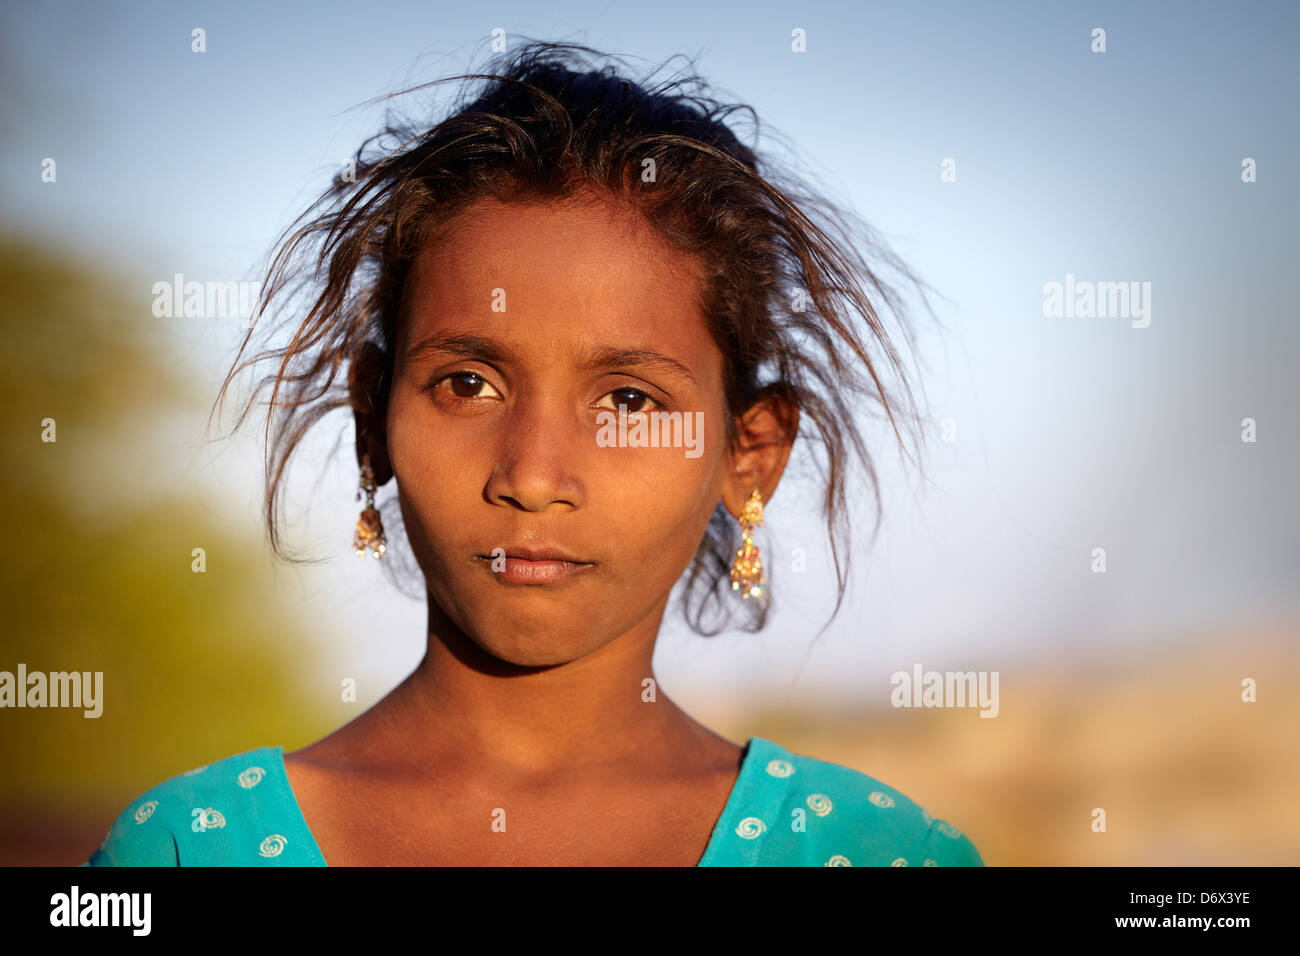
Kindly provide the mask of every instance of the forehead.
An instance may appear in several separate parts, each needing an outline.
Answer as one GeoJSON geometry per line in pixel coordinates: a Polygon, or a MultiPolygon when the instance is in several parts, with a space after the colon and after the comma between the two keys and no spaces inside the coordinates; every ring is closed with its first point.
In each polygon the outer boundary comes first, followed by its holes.
{"type": "Polygon", "coordinates": [[[416,255],[404,292],[402,334],[408,343],[432,331],[488,332],[509,339],[532,334],[547,340],[582,338],[585,344],[618,345],[653,343],[658,347],[690,352],[712,345],[700,308],[702,270],[698,259],[673,247],[631,209],[612,202],[583,197],[581,201],[520,204],[485,198],[465,208],[416,255]]]}

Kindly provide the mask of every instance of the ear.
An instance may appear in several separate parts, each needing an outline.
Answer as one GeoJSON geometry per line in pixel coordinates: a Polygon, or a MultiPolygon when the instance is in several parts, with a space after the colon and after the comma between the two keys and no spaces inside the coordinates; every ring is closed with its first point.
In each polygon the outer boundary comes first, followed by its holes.
{"type": "Polygon", "coordinates": [[[729,472],[724,485],[722,499],[724,506],[732,516],[738,518],[751,494],[757,487],[765,505],[770,500],[785,469],[797,431],[799,415],[797,406],[786,391],[779,387],[769,387],[737,420],[737,442],[731,451],[729,472]]]}
{"type": "Polygon", "coordinates": [[[377,486],[383,486],[392,476],[391,462],[388,455],[386,437],[386,403],[383,399],[391,382],[385,382],[385,376],[389,374],[386,354],[375,344],[368,341],[362,347],[360,354],[351,361],[349,369],[349,389],[355,424],[357,462],[360,467],[363,454],[369,454],[377,486]]]}

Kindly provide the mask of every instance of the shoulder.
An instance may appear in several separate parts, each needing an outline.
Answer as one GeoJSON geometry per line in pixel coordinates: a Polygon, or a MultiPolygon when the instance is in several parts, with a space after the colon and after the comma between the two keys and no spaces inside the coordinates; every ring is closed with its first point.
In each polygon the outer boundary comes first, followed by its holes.
{"type": "Polygon", "coordinates": [[[971,840],[955,826],[943,819],[934,817],[924,808],[894,787],[855,769],[800,754],[791,754],[789,760],[797,772],[790,779],[802,774],[804,785],[793,788],[790,803],[795,803],[801,799],[812,817],[827,820],[836,815],[834,826],[828,827],[824,838],[829,846],[837,840],[852,848],[864,864],[900,866],[983,866],[982,858],[971,840]]]}
{"type": "Polygon", "coordinates": [[[983,866],[983,860],[972,841],[953,824],[936,817],[896,788],[855,769],[789,751],[763,738],[752,738],[753,762],[747,786],[737,793],[735,833],[719,833],[721,839],[737,836],[739,844],[750,843],[749,858],[740,860],[745,865],[910,866],[983,866]],[[747,835],[757,831],[759,840],[747,835]]]}
{"type": "Polygon", "coordinates": [[[263,747],[235,754],[175,776],[145,791],[120,812],[89,861],[89,866],[301,865],[308,862],[310,844],[300,827],[301,817],[284,774],[280,747],[263,747]],[[288,853],[291,843],[298,852],[288,853]]]}

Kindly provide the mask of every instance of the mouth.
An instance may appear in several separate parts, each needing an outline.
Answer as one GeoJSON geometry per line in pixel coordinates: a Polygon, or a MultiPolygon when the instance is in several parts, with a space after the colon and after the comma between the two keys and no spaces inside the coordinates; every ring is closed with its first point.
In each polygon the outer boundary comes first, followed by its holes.
{"type": "Polygon", "coordinates": [[[493,575],[504,583],[535,586],[557,584],[570,580],[597,566],[594,562],[584,561],[552,548],[520,546],[494,549],[495,553],[477,555],[476,557],[486,563],[493,575]]]}

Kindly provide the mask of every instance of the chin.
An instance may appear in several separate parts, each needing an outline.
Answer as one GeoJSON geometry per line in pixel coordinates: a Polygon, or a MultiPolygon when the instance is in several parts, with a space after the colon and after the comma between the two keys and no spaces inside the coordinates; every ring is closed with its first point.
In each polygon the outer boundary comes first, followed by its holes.
{"type": "Polygon", "coordinates": [[[467,632],[475,643],[488,654],[506,663],[524,667],[547,667],[568,663],[583,657],[607,643],[612,637],[603,637],[592,632],[590,621],[574,621],[568,626],[563,626],[551,619],[545,626],[521,620],[514,622],[497,621],[467,632]]]}
{"type": "Polygon", "coordinates": [[[545,667],[568,663],[581,658],[614,640],[623,632],[606,611],[580,596],[539,593],[526,588],[506,589],[495,584],[486,589],[471,587],[472,598],[466,602],[463,590],[458,601],[453,598],[451,604],[456,610],[450,615],[459,629],[476,645],[492,657],[513,665],[527,667],[545,667]]]}

